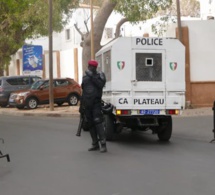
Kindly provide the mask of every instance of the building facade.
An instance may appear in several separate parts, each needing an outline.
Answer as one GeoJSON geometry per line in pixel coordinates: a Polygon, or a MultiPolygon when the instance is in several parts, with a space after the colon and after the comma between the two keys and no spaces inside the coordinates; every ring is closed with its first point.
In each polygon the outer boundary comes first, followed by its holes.
{"type": "MultiPolygon", "coordinates": [[[[215,38],[214,40],[215,28],[215,20],[207,20],[209,15],[212,16],[215,0],[209,0],[207,5],[200,1],[201,5],[201,18],[194,20],[182,20],[183,34],[183,43],[186,47],[186,96],[187,104],[195,107],[208,106],[212,106],[215,99],[215,78],[214,74],[215,70],[215,61],[213,56],[214,52],[215,38]]],[[[70,77],[81,83],[82,75],[82,49],[80,45],[81,41],[81,37],[73,25],[76,23],[82,32],[86,31],[84,21],[87,21],[89,27],[89,9],[78,9],[74,14],[74,15],[70,22],[61,33],[53,33],[53,77],[70,77]]],[[[146,34],[149,36],[157,36],[151,32],[151,25],[154,20],[150,20],[147,22],[141,22],[135,25],[125,23],[121,28],[121,36],[142,36],[146,34]]],[[[28,40],[27,43],[37,45],[43,45],[43,78],[49,78],[49,66],[48,43],[48,37],[43,37],[36,40],[28,40]]],[[[114,32],[118,21],[122,18],[120,15],[113,13],[106,24],[104,34],[103,32],[102,45],[114,38],[114,32]]],[[[5,74],[12,75],[22,75],[22,49],[16,55],[12,56],[12,60],[8,70],[5,74]]],[[[164,36],[175,38],[177,37],[177,24],[170,24],[164,36]]]]}

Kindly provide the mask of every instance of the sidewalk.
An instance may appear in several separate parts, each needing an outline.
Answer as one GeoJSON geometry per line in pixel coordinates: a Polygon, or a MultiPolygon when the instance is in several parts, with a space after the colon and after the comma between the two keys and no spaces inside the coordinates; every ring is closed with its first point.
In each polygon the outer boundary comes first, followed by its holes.
{"type": "MultiPolygon", "coordinates": [[[[65,105],[58,107],[60,106],[55,106],[53,111],[50,111],[49,105],[42,105],[44,106],[40,106],[36,109],[30,110],[26,109],[20,110],[16,108],[9,107],[5,108],[0,108],[0,115],[8,115],[27,116],[40,116],[59,117],[67,117],[78,116],[79,114],[78,109],[79,111],[79,106],[69,106],[65,105]]],[[[208,107],[203,107],[205,108],[200,108],[188,109],[184,110],[182,115],[176,117],[180,117],[199,116],[211,116],[213,115],[213,111],[212,108],[208,107]]]]}

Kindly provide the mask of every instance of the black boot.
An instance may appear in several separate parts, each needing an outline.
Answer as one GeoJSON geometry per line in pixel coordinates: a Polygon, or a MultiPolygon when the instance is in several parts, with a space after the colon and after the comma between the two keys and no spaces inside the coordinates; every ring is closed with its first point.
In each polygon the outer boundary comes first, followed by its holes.
{"type": "Polygon", "coordinates": [[[94,151],[99,150],[99,144],[98,143],[96,144],[92,144],[92,147],[87,150],[89,151],[94,151]]]}
{"type": "Polygon", "coordinates": [[[88,149],[88,151],[92,151],[99,150],[99,145],[97,135],[96,129],[92,127],[91,129],[90,127],[90,133],[92,140],[92,147],[88,149]]]}
{"type": "Polygon", "coordinates": [[[98,135],[100,143],[100,152],[105,153],[103,152],[107,152],[106,141],[106,137],[104,129],[103,123],[99,123],[101,124],[97,124],[96,127],[96,128],[98,135]]]}
{"type": "Polygon", "coordinates": [[[101,143],[100,152],[103,153],[107,152],[107,150],[106,143],[101,143]]]}

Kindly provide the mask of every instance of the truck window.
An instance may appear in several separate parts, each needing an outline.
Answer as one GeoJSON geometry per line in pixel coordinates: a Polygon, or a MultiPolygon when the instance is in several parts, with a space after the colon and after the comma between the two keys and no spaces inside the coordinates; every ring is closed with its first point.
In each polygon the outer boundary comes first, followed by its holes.
{"type": "Polygon", "coordinates": [[[96,57],[97,63],[98,61],[98,65],[97,69],[98,71],[102,71],[102,55],[100,55],[96,57]]]}
{"type": "Polygon", "coordinates": [[[136,77],[137,81],[162,81],[162,54],[160,53],[136,53],[136,77]]]}
{"type": "Polygon", "coordinates": [[[109,81],[111,80],[111,51],[108,51],[103,54],[103,58],[104,72],[106,76],[106,80],[109,81]]]}

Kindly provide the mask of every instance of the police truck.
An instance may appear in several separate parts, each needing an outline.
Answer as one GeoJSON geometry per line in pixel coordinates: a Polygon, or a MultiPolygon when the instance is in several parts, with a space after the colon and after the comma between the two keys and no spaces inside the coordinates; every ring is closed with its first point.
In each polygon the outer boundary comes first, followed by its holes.
{"type": "Polygon", "coordinates": [[[106,74],[106,84],[103,90],[103,101],[112,106],[111,113],[104,114],[107,140],[112,140],[116,134],[121,132],[125,127],[130,129],[133,131],[146,131],[150,130],[155,134],[157,134],[159,140],[163,141],[167,141],[171,138],[172,132],[172,115],[180,115],[185,108],[185,47],[179,40],[174,38],[130,37],[120,37],[110,42],[101,48],[96,54],[96,59],[99,64],[98,68],[106,74]]]}

